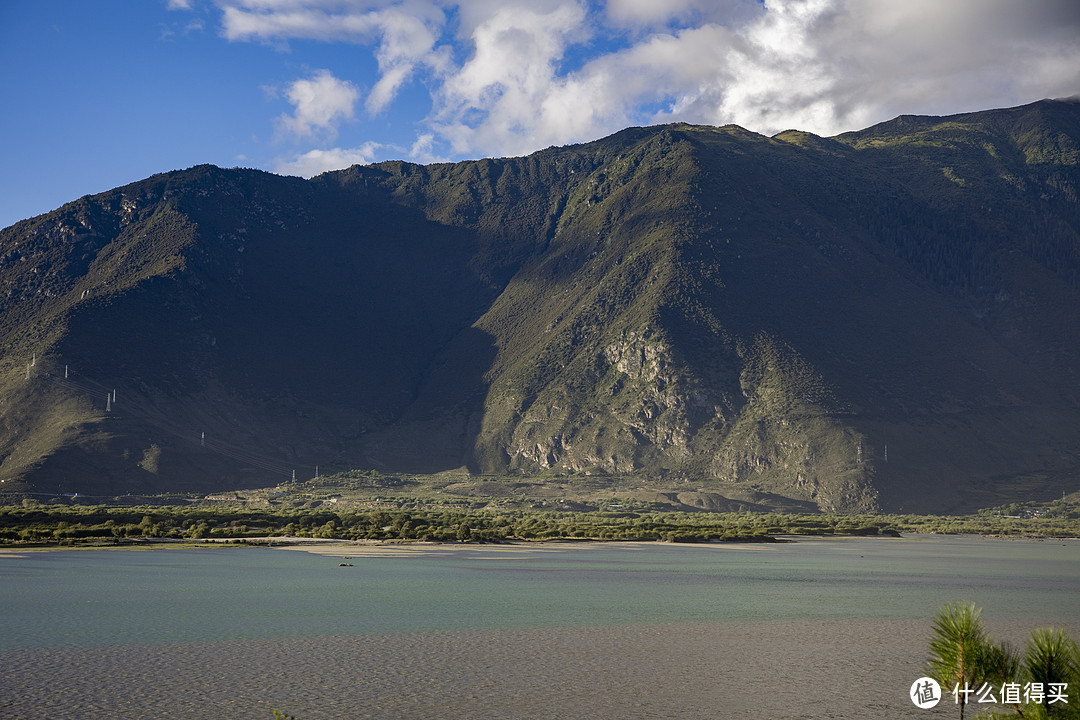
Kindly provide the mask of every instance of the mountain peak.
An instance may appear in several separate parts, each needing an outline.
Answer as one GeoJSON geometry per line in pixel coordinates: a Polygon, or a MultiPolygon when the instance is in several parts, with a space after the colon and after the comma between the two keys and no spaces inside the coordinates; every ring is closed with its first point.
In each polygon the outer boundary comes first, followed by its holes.
{"type": "Polygon", "coordinates": [[[1074,489],[1080,463],[1070,448],[1080,422],[1080,206],[1077,199],[1080,102],[1069,100],[946,117],[907,116],[830,139],[791,129],[768,138],[733,125],[716,128],[680,124],[624,130],[600,141],[509,158],[431,165],[384,161],[304,179],[206,165],[164,174],[74,202],[0,232],[2,379],[0,477],[8,487],[97,494],[221,489],[269,484],[320,469],[428,472],[464,467],[477,474],[541,477],[564,483],[604,477],[633,478],[655,488],[693,487],[722,505],[726,497],[773,507],[855,510],[953,511],[1074,489]]]}

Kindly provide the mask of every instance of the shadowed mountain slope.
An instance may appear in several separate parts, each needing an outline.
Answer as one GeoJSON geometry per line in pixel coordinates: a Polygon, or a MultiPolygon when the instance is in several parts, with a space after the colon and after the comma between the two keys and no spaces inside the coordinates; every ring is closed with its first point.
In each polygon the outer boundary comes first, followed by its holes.
{"type": "Polygon", "coordinates": [[[206,166],[170,173],[75,202],[0,232],[0,477],[8,487],[83,494],[218,489],[259,485],[351,468],[422,473],[464,467],[477,474],[546,476],[615,475],[693,491],[697,507],[725,507],[725,497],[842,510],[952,511],[1075,490],[1080,473],[1080,376],[1080,102],[1047,101],[1024,107],[941,118],[907,117],[830,139],[790,130],[769,139],[734,126],[634,128],[586,145],[548,149],[527,157],[424,166],[393,162],[330,173],[308,180],[206,166]]]}

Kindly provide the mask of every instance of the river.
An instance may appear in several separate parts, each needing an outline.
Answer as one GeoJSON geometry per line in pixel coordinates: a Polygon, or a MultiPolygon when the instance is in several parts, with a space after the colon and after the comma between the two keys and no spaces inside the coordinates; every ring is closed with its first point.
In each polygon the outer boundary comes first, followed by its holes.
{"type": "Polygon", "coordinates": [[[0,557],[0,665],[0,718],[18,719],[203,717],[268,720],[275,709],[305,720],[368,718],[857,718],[952,717],[951,702],[920,711],[906,697],[911,683],[922,674],[932,617],[944,602],[971,601],[980,606],[990,632],[1021,645],[1032,628],[1055,625],[1080,636],[1080,540],[1013,541],[959,536],[915,536],[902,538],[804,538],[781,544],[574,543],[531,546],[316,546],[317,552],[251,547],[13,553],[0,557]]]}

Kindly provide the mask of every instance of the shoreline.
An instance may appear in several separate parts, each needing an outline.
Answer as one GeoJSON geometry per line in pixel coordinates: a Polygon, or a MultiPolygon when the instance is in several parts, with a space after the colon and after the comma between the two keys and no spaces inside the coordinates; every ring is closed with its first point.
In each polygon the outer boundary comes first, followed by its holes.
{"type": "Polygon", "coordinates": [[[39,553],[70,551],[149,551],[163,549],[184,549],[197,550],[239,548],[243,547],[285,550],[298,550],[320,555],[337,555],[343,550],[352,550],[353,558],[363,555],[416,554],[444,549],[473,549],[491,551],[547,550],[579,546],[610,545],[656,545],[691,548],[778,544],[794,544],[824,540],[917,540],[930,537],[975,538],[1009,542],[1053,542],[1080,541],[1080,536],[1053,537],[966,533],[908,533],[892,535],[830,534],[781,534],[768,544],[758,540],[713,540],[694,542],[677,542],[648,539],[637,540],[615,539],[567,538],[532,540],[506,540],[499,542],[469,541],[446,541],[315,538],[300,536],[264,536],[241,538],[122,540],[117,542],[99,541],[69,544],[50,543],[34,544],[0,544],[0,558],[17,558],[39,553]]]}

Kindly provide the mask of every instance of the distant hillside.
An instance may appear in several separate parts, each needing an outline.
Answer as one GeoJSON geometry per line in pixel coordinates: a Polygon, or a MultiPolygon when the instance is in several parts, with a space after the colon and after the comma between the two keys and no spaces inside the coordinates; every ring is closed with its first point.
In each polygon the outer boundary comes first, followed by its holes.
{"type": "Polygon", "coordinates": [[[527,157],[424,166],[395,162],[352,168],[307,180],[205,166],[160,175],[73,203],[0,232],[0,488],[90,494],[202,491],[265,485],[350,468],[423,473],[465,467],[476,475],[549,477],[562,484],[586,475],[632,477],[657,487],[694,488],[697,506],[725,510],[727,498],[827,509],[947,512],[1051,497],[1078,489],[1080,467],[1080,101],[1046,101],[1023,107],[939,118],[907,116],[830,139],[790,130],[769,139],[735,126],[633,128],[585,145],[547,149],[527,157]]]}

